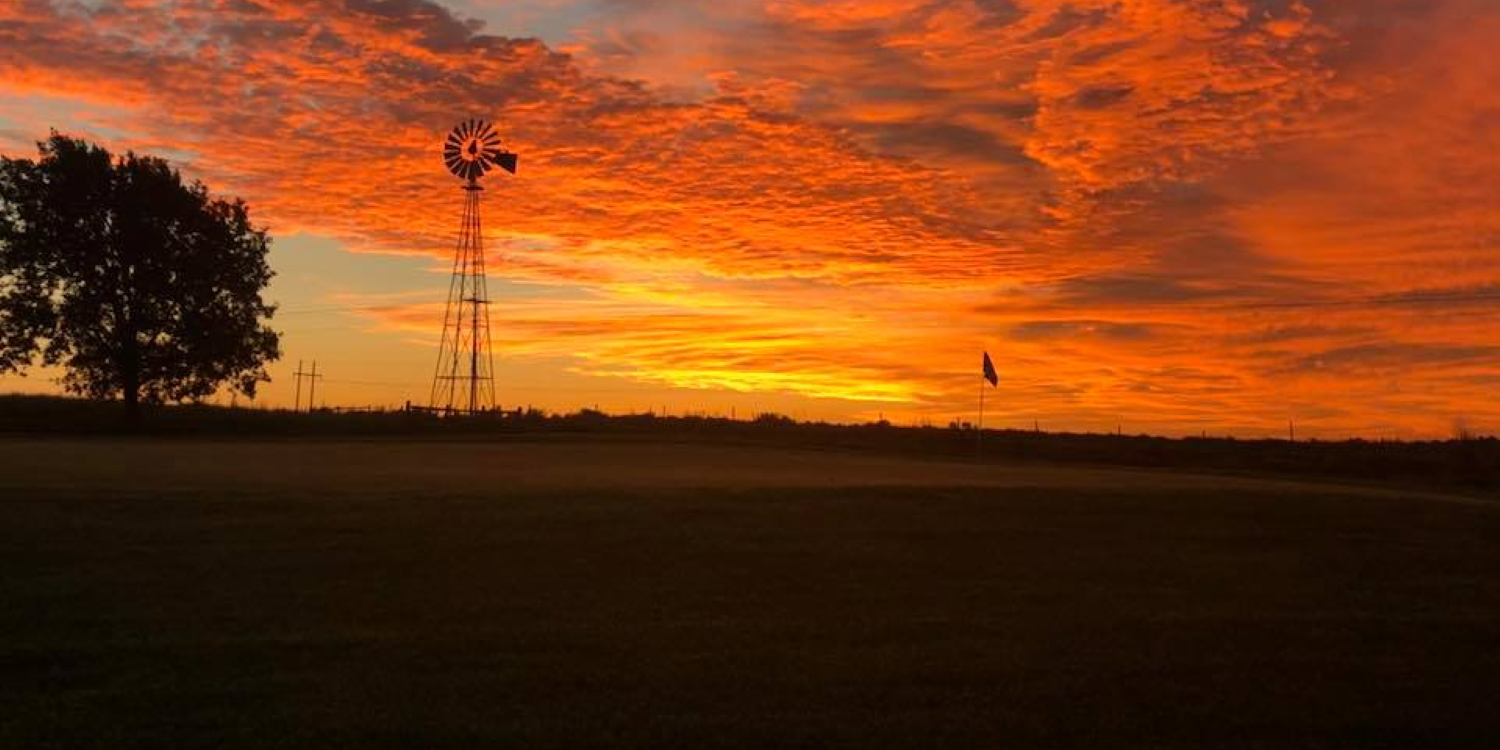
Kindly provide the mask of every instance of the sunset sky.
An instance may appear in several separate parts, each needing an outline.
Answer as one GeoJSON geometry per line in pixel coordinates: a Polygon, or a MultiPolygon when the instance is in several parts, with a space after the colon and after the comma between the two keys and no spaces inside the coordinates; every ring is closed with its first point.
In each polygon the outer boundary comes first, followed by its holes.
{"type": "MultiPolygon", "coordinates": [[[[987,396],[986,426],[1188,434],[1283,435],[1293,419],[1301,437],[1449,437],[1457,431],[1500,432],[1500,0],[177,0],[0,0],[0,153],[29,157],[50,129],[168,158],[219,194],[242,196],[274,237],[272,289],[284,351],[258,401],[290,406],[296,362],[318,360],[328,405],[425,403],[430,384],[463,191],[439,158],[444,133],[462,118],[487,117],[521,158],[520,175],[491,175],[484,197],[500,402],[557,409],[779,412],[801,417],[942,424],[975,416],[981,351],[991,352],[1002,380],[987,396]]],[[[53,391],[50,372],[0,378],[0,391],[53,391]]]]}

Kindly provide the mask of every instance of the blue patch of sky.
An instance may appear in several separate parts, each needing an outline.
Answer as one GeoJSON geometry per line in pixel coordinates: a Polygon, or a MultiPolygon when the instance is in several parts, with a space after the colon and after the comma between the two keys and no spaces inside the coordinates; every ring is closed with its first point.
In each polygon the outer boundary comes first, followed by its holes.
{"type": "Polygon", "coordinates": [[[612,3],[589,0],[558,1],[554,0],[447,0],[444,5],[462,16],[486,21],[485,33],[514,37],[538,37],[553,47],[577,41],[574,32],[609,14],[612,3]]]}

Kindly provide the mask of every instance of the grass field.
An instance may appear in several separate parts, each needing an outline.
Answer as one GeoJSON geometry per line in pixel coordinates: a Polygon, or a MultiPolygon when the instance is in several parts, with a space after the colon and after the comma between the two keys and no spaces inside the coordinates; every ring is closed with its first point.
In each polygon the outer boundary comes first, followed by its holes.
{"type": "Polygon", "coordinates": [[[1500,505],[1485,498],[1137,470],[928,462],[851,453],[573,440],[500,442],[63,440],[0,439],[0,748],[565,747],[1493,747],[1500,742],[1500,505]]]}

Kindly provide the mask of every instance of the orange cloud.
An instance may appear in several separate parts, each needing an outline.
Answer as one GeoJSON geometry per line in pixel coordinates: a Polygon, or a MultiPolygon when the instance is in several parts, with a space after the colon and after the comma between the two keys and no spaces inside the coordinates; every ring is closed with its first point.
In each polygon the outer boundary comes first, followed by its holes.
{"type": "MultiPolygon", "coordinates": [[[[1006,386],[999,419],[1104,429],[1125,418],[1139,430],[1278,433],[1290,415],[1330,434],[1444,434],[1456,420],[1500,426],[1492,391],[1500,375],[1491,295],[1499,291],[1495,58],[1489,51],[1500,13],[1483,0],[1375,1],[1352,8],[1327,0],[861,0],[603,4],[564,54],[538,40],[500,35],[429,0],[199,0],[171,3],[20,2],[0,12],[0,103],[41,96],[73,104],[66,118],[113,146],[168,154],[218,189],[245,196],[276,232],[337,236],[353,251],[445,256],[457,216],[453,187],[435,154],[441,133],[461,116],[491,115],[523,157],[520,178],[493,181],[484,199],[496,275],[561,291],[496,310],[502,354],[669,387],[778,391],[831,400],[843,417],[881,411],[943,421],[970,408],[978,349],[998,354],[1006,386]]],[[[433,338],[430,309],[397,305],[365,312],[377,326],[433,338]]],[[[46,132],[33,105],[0,126],[46,132]]]]}

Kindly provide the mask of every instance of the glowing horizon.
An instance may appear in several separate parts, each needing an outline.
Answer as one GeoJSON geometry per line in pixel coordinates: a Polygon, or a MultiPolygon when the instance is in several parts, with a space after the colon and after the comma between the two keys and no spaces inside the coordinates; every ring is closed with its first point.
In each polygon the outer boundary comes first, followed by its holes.
{"type": "MultiPolygon", "coordinates": [[[[520,175],[486,179],[485,212],[500,400],[508,406],[790,414],[810,418],[942,423],[974,418],[981,350],[994,356],[1002,381],[987,399],[986,426],[1189,434],[1283,435],[1290,419],[1306,437],[1437,437],[1500,430],[1500,95],[1499,6],[1485,0],[1335,2],[1331,0],[693,0],[671,3],[582,0],[194,0],[179,3],[22,1],[0,7],[0,154],[29,157],[49,129],[168,158],[219,194],[241,196],[277,239],[272,258],[284,354],[260,400],[290,406],[297,361],[318,359],[332,404],[393,405],[427,398],[461,196],[438,155],[447,130],[464,117],[486,117],[522,158],[520,175]]],[[[0,380],[0,391],[53,389],[43,373],[0,380]]]]}

